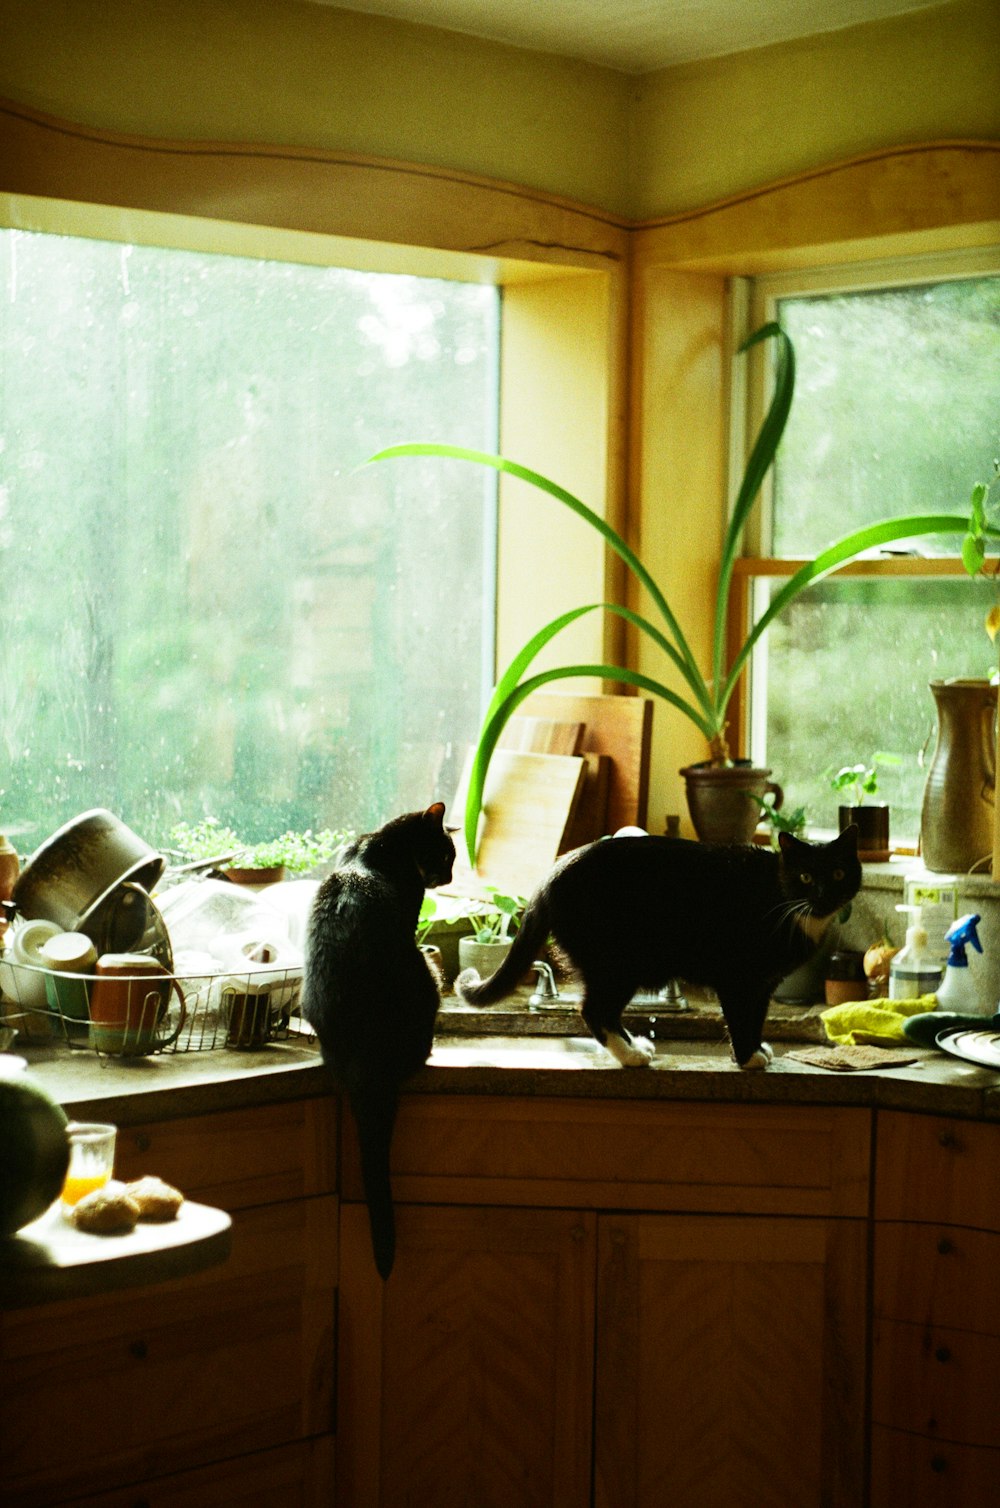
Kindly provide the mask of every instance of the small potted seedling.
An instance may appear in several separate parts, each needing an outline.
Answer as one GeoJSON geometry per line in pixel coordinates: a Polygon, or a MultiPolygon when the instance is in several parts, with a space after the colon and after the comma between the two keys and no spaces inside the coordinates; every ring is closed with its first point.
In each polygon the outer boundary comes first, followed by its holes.
{"type": "Polygon", "coordinates": [[[878,751],[867,764],[862,762],[842,767],[830,780],[831,788],[842,798],[838,808],[838,825],[841,832],[854,823],[858,830],[858,852],[861,859],[868,862],[887,861],[890,856],[890,809],[888,804],[867,799],[875,796],[879,789],[878,770],[883,767],[900,765],[903,759],[897,754],[878,751]]]}
{"type": "Polygon", "coordinates": [[[470,935],[461,937],[458,944],[460,969],[474,968],[482,979],[491,976],[501,964],[509,951],[518,926],[518,917],[525,904],[523,898],[509,896],[501,893],[494,887],[487,887],[489,900],[469,901],[467,913],[473,929],[470,935]]]}
{"type": "Polygon", "coordinates": [[[805,806],[799,806],[790,811],[786,811],[778,803],[774,795],[759,797],[752,795],[759,808],[759,821],[766,823],[769,829],[769,841],[772,849],[779,850],[779,833],[785,832],[800,839],[804,834],[806,822],[805,806]]]}

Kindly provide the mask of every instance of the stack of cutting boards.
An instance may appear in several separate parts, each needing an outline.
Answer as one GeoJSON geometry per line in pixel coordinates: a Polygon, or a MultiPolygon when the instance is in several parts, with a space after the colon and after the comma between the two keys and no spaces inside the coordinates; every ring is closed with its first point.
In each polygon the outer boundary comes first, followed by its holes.
{"type": "MultiPolygon", "coordinates": [[[[652,703],[643,697],[537,695],[526,704],[526,714],[510,718],[491,762],[486,781],[476,870],[470,869],[460,835],[454,885],[466,894],[480,893],[487,885],[515,895],[528,895],[551,868],[556,856],[626,824],[645,824],[652,703]]],[[[449,824],[462,829],[472,757],[470,750],[449,816],[449,824]]]]}

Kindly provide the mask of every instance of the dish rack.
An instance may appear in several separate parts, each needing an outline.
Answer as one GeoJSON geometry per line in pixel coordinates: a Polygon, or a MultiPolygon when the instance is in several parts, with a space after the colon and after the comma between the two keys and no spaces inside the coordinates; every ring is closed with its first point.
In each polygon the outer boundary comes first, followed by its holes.
{"type": "MultiPolygon", "coordinates": [[[[120,1008],[98,1023],[78,1007],[74,1013],[52,1003],[54,972],[36,964],[5,962],[0,955],[0,1025],[15,1029],[23,1042],[97,1052],[100,1057],[132,1057],[222,1049],[252,1050],[277,1041],[294,1041],[304,1045],[316,1045],[315,1035],[298,1012],[302,983],[302,968],[256,968],[244,972],[118,976],[120,1008]]],[[[75,981],[82,986],[82,999],[88,1002],[95,975],[59,971],[60,985],[75,981]]]]}

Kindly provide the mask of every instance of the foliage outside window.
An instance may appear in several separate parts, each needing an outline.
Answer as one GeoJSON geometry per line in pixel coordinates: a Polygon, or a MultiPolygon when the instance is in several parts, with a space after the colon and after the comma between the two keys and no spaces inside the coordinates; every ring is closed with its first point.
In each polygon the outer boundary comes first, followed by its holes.
{"type": "MultiPolygon", "coordinates": [[[[924,511],[966,512],[975,482],[990,482],[1000,445],[1000,276],[975,276],[828,292],[759,289],[761,304],[791,335],[798,360],[795,402],[775,467],[768,563],[756,571],[753,589],[759,609],[797,559],[812,555],[833,537],[879,518],[924,511]]],[[[937,723],[928,681],[952,677],[990,677],[997,669],[996,652],[982,624],[1000,589],[990,576],[971,581],[962,571],[959,538],[916,542],[913,554],[885,556],[869,569],[829,579],[807,591],[775,622],[754,662],[750,744],[756,761],[771,765],[792,807],[805,806],[810,826],[835,827],[837,799],[829,777],[845,765],[870,762],[877,751],[893,751],[901,761],[881,771],[878,798],[893,805],[893,835],[917,835],[923,787],[937,723]]]]}
{"type": "Polygon", "coordinates": [[[495,445],[499,309],[497,290],[478,285],[0,229],[0,563],[4,592],[4,629],[0,653],[0,824],[26,853],[65,820],[93,805],[110,807],[150,841],[164,843],[175,824],[213,816],[251,842],[288,830],[361,829],[452,791],[481,710],[493,573],[494,499],[483,479],[456,471],[365,469],[361,463],[380,447],[416,434],[495,445]]]}

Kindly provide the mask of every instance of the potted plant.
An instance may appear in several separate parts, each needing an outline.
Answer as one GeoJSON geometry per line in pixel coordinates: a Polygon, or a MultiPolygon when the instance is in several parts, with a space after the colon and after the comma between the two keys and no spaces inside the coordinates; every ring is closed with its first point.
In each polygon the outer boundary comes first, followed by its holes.
{"type": "Polygon", "coordinates": [[[471,934],[459,938],[458,947],[460,969],[474,968],[481,978],[489,977],[499,966],[509,951],[518,927],[518,918],[524,907],[524,899],[503,894],[494,887],[487,886],[489,901],[470,899],[467,904],[466,913],[473,926],[471,934]]]}
{"type": "Polygon", "coordinates": [[[758,807],[758,822],[763,821],[769,829],[769,843],[773,850],[779,850],[779,834],[784,831],[796,837],[802,837],[806,824],[805,806],[800,806],[787,813],[773,793],[767,793],[762,797],[754,797],[758,807]]]}
{"type": "Polygon", "coordinates": [[[899,755],[882,751],[876,752],[869,764],[861,762],[843,767],[830,779],[831,788],[843,798],[838,807],[838,825],[840,832],[854,823],[858,829],[858,851],[860,859],[872,862],[887,861],[890,856],[890,810],[888,804],[866,801],[866,797],[873,797],[879,791],[878,768],[890,765],[900,765],[902,761],[899,755]]]}
{"type": "MultiPolygon", "coordinates": [[[[858,557],[894,541],[925,535],[967,533],[968,517],[952,514],[923,514],[879,521],[837,540],[788,578],[750,628],[732,658],[727,661],[727,625],[730,590],[747,520],[784,431],[794,394],[794,351],[789,337],[776,323],[768,323],[750,335],[740,350],[744,351],[761,342],[773,341],[776,354],[773,396],[742,478],[724,539],[716,590],[711,663],[704,668],[698,663],[687,639],[662,590],[638,556],[612,526],[574,495],[541,474],[500,456],[443,444],[419,442],[396,445],[376,453],[372,461],[411,456],[436,456],[469,461],[526,481],[565,506],[598,532],[625,564],[654,607],[657,621],[618,602],[591,603],[565,612],[536,631],[500,677],[484,717],[473,760],[464,817],[464,835],[470,858],[475,861],[486,772],[504,725],[525,698],[548,683],[567,677],[596,677],[647,692],[675,707],[701,731],[707,743],[708,760],[683,770],[689,792],[701,776],[710,784],[746,790],[753,787],[749,760],[742,767],[733,759],[727,737],[727,710],[734,691],[762,634],[783,609],[808,587],[858,557]],[[602,663],[565,665],[527,674],[534,658],[557,634],[581,616],[594,611],[614,612],[661,650],[676,679],[672,685],[626,666],[602,663]]],[[[760,796],[769,772],[758,771],[760,796]]]]}
{"type": "Polygon", "coordinates": [[[192,825],[180,822],[171,831],[170,838],[173,846],[187,861],[212,864],[234,883],[263,885],[280,881],[290,874],[303,875],[332,859],[350,835],[326,830],[316,833],[309,829],[299,832],[289,830],[275,838],[253,843],[241,841],[235,831],[209,816],[192,825]]]}

